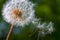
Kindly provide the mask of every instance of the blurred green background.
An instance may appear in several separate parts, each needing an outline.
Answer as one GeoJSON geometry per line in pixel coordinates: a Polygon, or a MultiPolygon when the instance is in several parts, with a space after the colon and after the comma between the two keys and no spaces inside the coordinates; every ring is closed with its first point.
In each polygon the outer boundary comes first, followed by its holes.
{"type": "MultiPolygon", "coordinates": [[[[51,35],[48,35],[42,38],[40,38],[40,40],[60,40],[60,0],[29,0],[37,5],[34,8],[35,9],[35,15],[37,18],[41,18],[41,20],[42,22],[49,22],[52,21],[54,23],[54,27],[55,29],[54,32],[51,35]]],[[[18,30],[16,30],[16,28],[15,29],[16,31],[15,32],[20,32],[18,34],[14,34],[14,30],[10,37],[9,40],[37,40],[37,32],[35,33],[30,30],[36,31],[35,30],[33,30],[33,28],[32,27],[33,25],[31,23],[28,28],[28,26],[22,29],[21,27],[20,29],[17,28],[18,30]],[[33,34],[31,37],[29,37],[30,34],[33,34]],[[20,31],[19,31],[20,30],[20,31]],[[23,30],[23,31],[22,30],[23,30]],[[33,34],[34,33],[34,34],[33,34]]],[[[3,7],[3,5],[7,0],[0,0],[0,40],[5,40],[6,37],[9,29],[11,25],[7,23],[3,19],[1,14],[2,14],[2,7],[3,7]]],[[[17,0],[18,1],[18,0],[17,0]]]]}

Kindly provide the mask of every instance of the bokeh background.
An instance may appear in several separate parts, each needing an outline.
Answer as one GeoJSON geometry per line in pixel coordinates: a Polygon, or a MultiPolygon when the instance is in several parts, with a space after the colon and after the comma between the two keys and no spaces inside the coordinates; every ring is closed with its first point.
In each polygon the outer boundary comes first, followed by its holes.
{"type": "MultiPolygon", "coordinates": [[[[51,35],[47,35],[45,37],[40,37],[40,40],[60,40],[60,0],[29,0],[37,5],[34,8],[35,9],[35,15],[37,18],[41,18],[41,21],[43,23],[43,22],[47,22],[47,23],[51,21],[54,23],[54,32],[51,35]]],[[[9,40],[37,40],[37,34],[38,34],[38,32],[32,32],[36,30],[36,28],[34,28],[33,24],[29,24],[30,25],[23,28],[22,27],[15,27],[14,30],[12,31],[12,34],[10,36],[9,40]],[[32,35],[30,36],[30,35],[32,35]],[[35,30],[34,30],[35,29],[35,30]]],[[[3,7],[3,5],[7,0],[0,0],[0,40],[5,40],[6,37],[9,30],[9,29],[11,25],[7,23],[3,20],[3,18],[1,14],[2,14],[2,7],[3,7]]],[[[17,0],[17,1],[19,1],[17,0]]]]}

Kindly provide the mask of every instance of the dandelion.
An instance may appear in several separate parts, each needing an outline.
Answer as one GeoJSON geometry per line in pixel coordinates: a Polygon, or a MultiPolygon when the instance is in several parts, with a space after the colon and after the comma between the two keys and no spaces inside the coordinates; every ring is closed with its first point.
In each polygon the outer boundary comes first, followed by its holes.
{"type": "Polygon", "coordinates": [[[53,24],[51,21],[47,26],[47,23],[45,22],[42,24],[40,23],[38,19],[34,19],[32,22],[39,30],[42,35],[49,34],[50,34],[54,31],[53,24]],[[38,21],[37,22],[37,20],[38,20],[38,21]]]}
{"type": "MultiPolygon", "coordinates": [[[[48,25],[45,23],[44,22],[41,26],[40,22],[37,26],[39,29],[39,34],[37,35],[39,35],[43,37],[43,36],[47,34],[51,34],[54,30],[53,27],[53,23],[51,21],[48,25]]],[[[39,40],[39,36],[38,36],[37,40],[39,40]]]]}
{"type": "Polygon", "coordinates": [[[11,0],[5,4],[3,8],[2,13],[4,20],[9,23],[12,24],[12,25],[8,34],[6,40],[8,40],[9,37],[12,31],[14,26],[22,26],[22,27],[29,24],[31,21],[32,23],[32,21],[34,18],[34,13],[33,6],[35,5],[27,0],[11,0]]]}
{"type": "MultiPolygon", "coordinates": [[[[46,35],[46,34],[50,34],[54,31],[53,24],[51,21],[47,26],[47,23],[45,22],[42,24],[41,25],[40,19],[36,19],[36,17],[32,22],[35,26],[36,27],[38,28],[38,35],[37,40],[39,40],[39,37],[42,37],[46,35]]],[[[36,32],[36,31],[35,30],[35,32],[36,32]]]]}

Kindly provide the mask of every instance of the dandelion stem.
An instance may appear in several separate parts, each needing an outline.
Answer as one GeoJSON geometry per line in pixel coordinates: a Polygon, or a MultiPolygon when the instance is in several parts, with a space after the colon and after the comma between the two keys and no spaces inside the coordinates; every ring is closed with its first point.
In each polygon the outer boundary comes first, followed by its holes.
{"type": "Polygon", "coordinates": [[[37,40],[39,40],[40,32],[39,30],[37,40]]]}
{"type": "Polygon", "coordinates": [[[13,29],[14,25],[13,22],[12,24],[9,31],[7,36],[6,39],[7,40],[8,40],[11,33],[13,29]]]}

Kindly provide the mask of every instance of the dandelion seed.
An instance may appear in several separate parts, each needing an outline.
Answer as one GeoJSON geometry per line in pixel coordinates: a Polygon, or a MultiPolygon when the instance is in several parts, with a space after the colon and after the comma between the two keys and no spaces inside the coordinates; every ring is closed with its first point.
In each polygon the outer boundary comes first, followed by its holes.
{"type": "Polygon", "coordinates": [[[53,23],[51,21],[47,26],[48,32],[46,32],[51,34],[54,30],[53,27],[53,23]]]}

